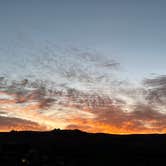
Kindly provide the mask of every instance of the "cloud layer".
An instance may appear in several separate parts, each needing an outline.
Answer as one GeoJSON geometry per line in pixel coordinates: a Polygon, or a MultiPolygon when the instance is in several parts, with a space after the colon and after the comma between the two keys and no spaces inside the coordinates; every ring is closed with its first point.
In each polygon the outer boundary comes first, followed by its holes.
{"type": "Polygon", "coordinates": [[[0,131],[8,131],[13,129],[18,130],[49,130],[55,128],[79,129],[91,132],[100,132],[124,134],[135,133],[162,133],[166,132],[166,114],[165,109],[166,87],[166,76],[159,76],[155,78],[148,79],[144,79],[143,83],[138,85],[121,79],[117,72],[120,65],[108,56],[103,56],[90,52],[85,52],[81,50],[73,48],[62,52],[55,51],[54,48],[50,47],[33,57],[24,56],[25,70],[23,70],[22,65],[20,61],[21,57],[17,57],[16,64],[12,62],[8,63],[8,68],[16,68],[16,74],[13,78],[13,72],[5,69],[1,72],[0,83],[0,131]]]}

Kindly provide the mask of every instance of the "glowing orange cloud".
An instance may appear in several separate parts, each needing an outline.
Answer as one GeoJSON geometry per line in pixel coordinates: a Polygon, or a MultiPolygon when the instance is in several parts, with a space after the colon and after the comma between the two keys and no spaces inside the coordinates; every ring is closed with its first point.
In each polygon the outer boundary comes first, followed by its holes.
{"type": "Polygon", "coordinates": [[[166,128],[159,129],[151,128],[139,128],[136,126],[131,122],[126,122],[122,125],[124,126],[117,127],[116,125],[113,125],[105,123],[98,121],[93,120],[95,119],[71,119],[70,121],[71,125],[69,125],[65,128],[68,129],[81,129],[79,130],[95,133],[102,133],[119,134],[138,134],[157,133],[166,133],[166,128]]]}
{"type": "MultiPolygon", "coordinates": [[[[112,97],[97,94],[85,93],[76,90],[70,89],[63,92],[56,90],[55,91],[41,87],[34,87],[28,88],[22,84],[13,88],[12,86],[7,86],[0,91],[0,131],[21,130],[50,130],[55,128],[70,129],[78,129],[90,132],[100,132],[116,134],[157,133],[166,133],[166,114],[157,109],[163,108],[163,103],[161,103],[165,101],[157,100],[153,101],[155,97],[159,95],[159,91],[155,89],[153,93],[151,89],[150,93],[146,92],[147,96],[142,96],[145,98],[145,102],[137,102],[135,99],[134,105],[130,100],[128,105],[128,100],[126,96],[122,96],[127,100],[118,99],[110,98],[112,97]],[[127,107],[130,111],[126,111],[127,107]]],[[[162,99],[165,94],[161,90],[162,99]]]]}

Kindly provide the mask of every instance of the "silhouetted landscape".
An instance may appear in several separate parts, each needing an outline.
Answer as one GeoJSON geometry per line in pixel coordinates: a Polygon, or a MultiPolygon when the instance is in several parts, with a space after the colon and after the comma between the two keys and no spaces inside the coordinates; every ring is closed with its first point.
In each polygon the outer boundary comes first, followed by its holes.
{"type": "Polygon", "coordinates": [[[23,132],[12,131],[8,133],[0,133],[0,165],[5,166],[11,165],[14,166],[24,165],[27,166],[71,166],[103,165],[131,165],[140,166],[163,165],[166,161],[165,153],[166,147],[166,134],[136,135],[116,135],[104,134],[100,133],[94,134],[83,132],[79,130],[62,130],[57,129],[47,132],[41,132],[21,131],[23,132]]]}

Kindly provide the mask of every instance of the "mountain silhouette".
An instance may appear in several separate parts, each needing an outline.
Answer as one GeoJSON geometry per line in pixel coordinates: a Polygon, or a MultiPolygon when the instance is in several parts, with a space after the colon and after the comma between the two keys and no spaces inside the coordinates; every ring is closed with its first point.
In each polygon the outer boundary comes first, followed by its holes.
{"type": "Polygon", "coordinates": [[[13,131],[6,133],[0,133],[0,165],[5,166],[11,165],[14,166],[24,165],[29,166],[72,166],[91,166],[95,165],[99,166],[116,165],[127,165],[144,166],[163,165],[163,163],[166,163],[166,134],[132,135],[117,135],[98,133],[94,134],[85,132],[78,130],[65,130],[55,129],[51,131],[40,132],[24,131],[19,132],[17,131],[13,131]]]}

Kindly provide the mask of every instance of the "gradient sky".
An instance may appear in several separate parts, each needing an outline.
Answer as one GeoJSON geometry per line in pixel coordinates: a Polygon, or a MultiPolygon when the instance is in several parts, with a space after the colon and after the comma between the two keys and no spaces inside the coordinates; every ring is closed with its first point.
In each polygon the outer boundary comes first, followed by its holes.
{"type": "Polygon", "coordinates": [[[0,79],[1,83],[0,92],[0,131],[7,131],[12,129],[21,130],[46,130],[56,128],[66,128],[70,129],[77,128],[91,132],[124,133],[150,133],[159,132],[161,133],[166,131],[166,113],[165,109],[166,87],[166,72],[165,67],[166,55],[166,20],[166,2],[162,0],[69,0],[71,1],[59,0],[36,1],[30,0],[26,1],[18,0],[13,1],[9,0],[4,1],[0,0],[0,79]]]}

